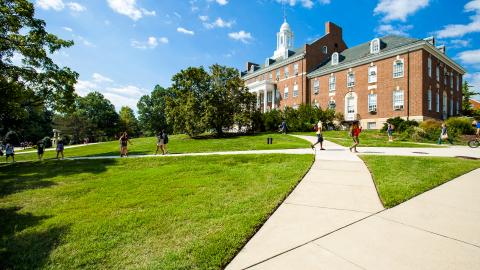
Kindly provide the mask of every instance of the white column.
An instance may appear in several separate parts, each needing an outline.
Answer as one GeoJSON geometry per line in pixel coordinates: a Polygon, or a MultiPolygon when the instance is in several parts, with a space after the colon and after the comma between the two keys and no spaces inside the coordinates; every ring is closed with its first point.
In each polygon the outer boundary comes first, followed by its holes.
{"type": "Polygon", "coordinates": [[[275,88],[273,89],[272,90],[272,109],[275,109],[276,108],[276,104],[275,100],[276,102],[275,98],[276,94],[275,88]]]}
{"type": "Polygon", "coordinates": [[[257,96],[257,108],[260,108],[260,91],[258,91],[256,92],[257,96]]]}
{"type": "Polygon", "coordinates": [[[264,112],[268,111],[267,110],[267,90],[265,87],[264,92],[264,112]]]}

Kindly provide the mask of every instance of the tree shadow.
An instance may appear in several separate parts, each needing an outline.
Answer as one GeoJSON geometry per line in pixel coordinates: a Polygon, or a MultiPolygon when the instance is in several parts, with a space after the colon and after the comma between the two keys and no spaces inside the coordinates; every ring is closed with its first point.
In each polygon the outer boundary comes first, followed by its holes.
{"type": "Polygon", "coordinates": [[[117,161],[113,159],[105,159],[101,160],[50,160],[42,162],[26,162],[1,165],[0,168],[0,198],[4,197],[8,195],[30,189],[47,188],[57,184],[51,179],[58,176],[67,176],[82,173],[87,173],[98,174],[106,171],[108,166],[114,165],[117,161]]]}
{"type": "Polygon", "coordinates": [[[58,244],[62,236],[67,230],[66,226],[51,227],[41,231],[27,231],[28,228],[37,225],[44,219],[49,218],[48,216],[34,216],[29,213],[17,213],[22,209],[16,207],[0,209],[0,269],[35,269],[42,268],[48,260],[49,255],[58,244]]]}

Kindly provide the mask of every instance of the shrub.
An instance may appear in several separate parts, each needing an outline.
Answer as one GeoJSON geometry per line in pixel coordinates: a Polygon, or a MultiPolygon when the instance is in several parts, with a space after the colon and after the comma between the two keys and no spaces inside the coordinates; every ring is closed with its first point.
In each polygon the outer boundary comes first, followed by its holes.
{"type": "Polygon", "coordinates": [[[394,117],[396,118],[388,118],[386,122],[381,130],[381,132],[385,132],[387,130],[388,124],[392,124],[394,126],[394,130],[399,133],[401,133],[405,131],[410,127],[418,127],[419,125],[420,124],[416,121],[412,120],[405,120],[399,117],[394,117]]]}
{"type": "Polygon", "coordinates": [[[420,127],[424,132],[423,137],[428,140],[437,140],[440,135],[441,131],[441,126],[442,122],[438,120],[430,119],[427,120],[420,123],[420,127]]]}
{"type": "Polygon", "coordinates": [[[466,135],[470,135],[475,134],[475,130],[472,126],[472,122],[469,118],[463,117],[450,117],[446,122],[449,132],[449,133],[452,132],[457,134],[466,135]]]}
{"type": "Polygon", "coordinates": [[[280,111],[276,110],[272,110],[263,114],[263,122],[265,129],[265,130],[272,131],[278,131],[280,124],[281,126],[282,120],[282,116],[280,111]]]}
{"type": "Polygon", "coordinates": [[[50,137],[47,136],[42,139],[42,140],[46,148],[52,147],[52,142],[50,137]]]}

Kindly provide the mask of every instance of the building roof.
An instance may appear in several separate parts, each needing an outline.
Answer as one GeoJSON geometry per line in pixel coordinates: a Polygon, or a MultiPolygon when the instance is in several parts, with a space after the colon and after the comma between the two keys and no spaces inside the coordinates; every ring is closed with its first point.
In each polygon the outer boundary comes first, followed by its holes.
{"type": "Polygon", "coordinates": [[[265,64],[260,65],[255,67],[253,72],[247,71],[242,71],[241,75],[242,77],[247,75],[254,74],[258,74],[265,70],[265,68],[269,68],[268,67],[281,65],[281,63],[283,63],[289,60],[293,57],[297,56],[303,53],[304,53],[305,47],[299,47],[301,48],[297,48],[292,51],[291,49],[289,52],[289,57],[285,59],[281,58],[277,59],[271,59],[269,66],[265,66],[265,64]]]}
{"type": "MultiPolygon", "coordinates": [[[[339,62],[336,66],[331,64],[331,58],[319,65],[319,67],[313,71],[309,73],[309,76],[313,76],[326,70],[333,67],[337,68],[341,68],[342,66],[346,66],[350,63],[372,55],[370,52],[370,41],[369,41],[345,50],[339,53],[339,62]]],[[[381,43],[381,49],[378,54],[380,55],[385,52],[402,47],[402,46],[409,45],[416,42],[423,42],[423,40],[392,35],[379,38],[381,43]]]]}

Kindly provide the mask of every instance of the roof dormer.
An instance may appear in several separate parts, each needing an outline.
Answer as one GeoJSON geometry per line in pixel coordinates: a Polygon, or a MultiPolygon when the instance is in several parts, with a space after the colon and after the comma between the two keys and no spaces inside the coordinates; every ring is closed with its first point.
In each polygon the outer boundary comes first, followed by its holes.
{"type": "Polygon", "coordinates": [[[370,53],[373,54],[379,53],[381,48],[379,47],[381,47],[380,40],[379,38],[377,38],[373,39],[370,43],[370,53]]]}
{"type": "Polygon", "coordinates": [[[338,65],[339,61],[339,56],[338,52],[334,52],[332,55],[331,60],[331,64],[334,65],[338,65]]]}

